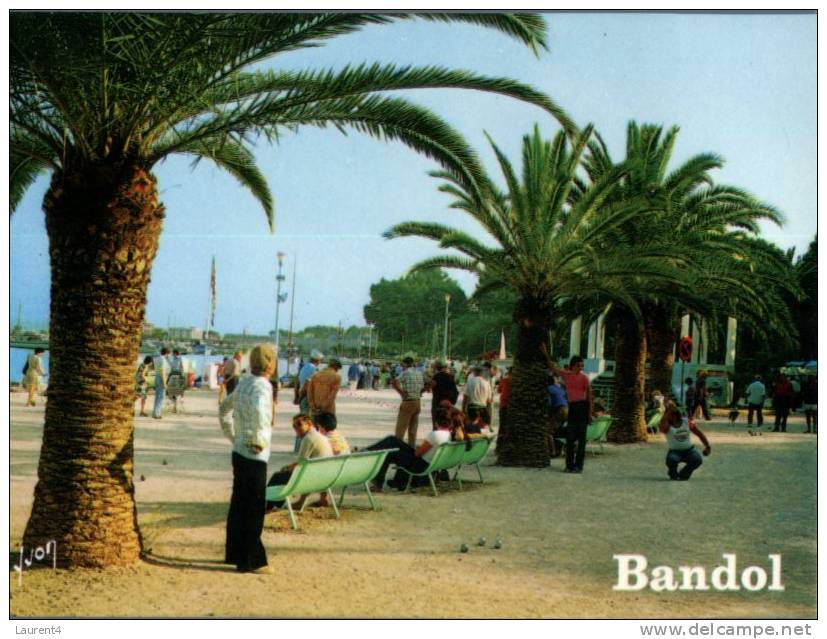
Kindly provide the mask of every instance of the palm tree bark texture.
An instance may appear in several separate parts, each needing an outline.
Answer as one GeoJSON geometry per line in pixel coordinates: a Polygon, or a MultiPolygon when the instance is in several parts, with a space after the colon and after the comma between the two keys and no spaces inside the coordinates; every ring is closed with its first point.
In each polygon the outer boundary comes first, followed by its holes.
{"type": "Polygon", "coordinates": [[[607,440],[617,443],[633,443],[647,440],[644,403],[646,349],[645,328],[634,314],[627,309],[619,308],[614,311],[617,322],[617,329],[615,353],[615,384],[614,401],[612,409],[613,422],[607,434],[607,440]]]}
{"type": "Polygon", "coordinates": [[[142,546],[134,500],[133,465],[134,366],[138,356],[150,270],[157,250],[165,209],[159,204],[154,176],[141,167],[125,164],[116,168],[96,167],[55,173],[44,202],[51,263],[50,376],[43,437],[32,511],[22,542],[27,549],[55,540],[59,566],[105,566],[131,563],[139,558],[142,546]]]}
{"type": "Polygon", "coordinates": [[[644,309],[646,320],[646,336],[647,348],[650,364],[649,374],[650,388],[659,390],[669,396],[672,392],[672,381],[678,320],[677,314],[667,308],[653,307],[649,309],[644,309]]]}
{"type": "Polygon", "coordinates": [[[547,365],[540,346],[547,341],[548,323],[540,318],[550,317],[549,310],[538,309],[527,316],[519,310],[527,306],[518,302],[518,310],[515,315],[518,325],[518,336],[513,368],[508,413],[507,435],[503,442],[497,442],[497,464],[506,466],[546,467],[550,462],[550,452],[548,446],[548,420],[546,404],[546,393],[547,365]]]}

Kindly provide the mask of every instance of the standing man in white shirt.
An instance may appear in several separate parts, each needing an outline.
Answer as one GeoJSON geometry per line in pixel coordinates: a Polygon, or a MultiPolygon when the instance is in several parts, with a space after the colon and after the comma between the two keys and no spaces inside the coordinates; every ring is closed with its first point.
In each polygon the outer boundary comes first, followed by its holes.
{"type": "Polygon", "coordinates": [[[493,400],[493,390],[491,384],[483,374],[483,367],[480,365],[475,365],[473,369],[473,376],[469,378],[464,387],[462,408],[463,412],[467,413],[469,407],[473,406],[478,408],[483,422],[489,427],[491,423],[491,415],[489,410],[489,406],[493,400]]]}
{"type": "Polygon", "coordinates": [[[757,410],[757,420],[758,434],[762,433],[761,429],[763,424],[763,413],[762,413],[764,401],[766,397],[766,390],[760,375],[756,375],[753,382],[746,388],[746,399],[748,406],[748,432],[752,435],[756,434],[752,431],[753,415],[757,410]]]}

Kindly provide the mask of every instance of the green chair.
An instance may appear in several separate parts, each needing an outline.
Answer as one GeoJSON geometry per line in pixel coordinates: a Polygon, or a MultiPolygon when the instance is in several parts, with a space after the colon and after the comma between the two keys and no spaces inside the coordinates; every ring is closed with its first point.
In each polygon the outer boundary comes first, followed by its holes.
{"type": "MultiPolygon", "coordinates": [[[[600,452],[603,453],[603,441],[605,440],[606,434],[612,422],[612,417],[607,415],[599,417],[593,419],[591,424],[588,425],[586,435],[586,439],[587,445],[593,442],[600,443],[600,452]]],[[[595,454],[593,450],[591,451],[595,454]]]]}
{"type": "Polygon", "coordinates": [[[339,456],[345,460],[341,472],[330,489],[342,488],[338,506],[342,505],[347,487],[359,485],[363,485],[365,489],[371,506],[374,511],[378,510],[370,490],[369,482],[375,478],[389,453],[397,451],[399,449],[388,449],[384,450],[360,452],[339,456]]]}
{"type": "Polygon", "coordinates": [[[293,530],[299,529],[290,499],[291,496],[325,492],[338,520],[340,515],[331,488],[339,477],[345,463],[345,456],[334,456],[332,457],[322,457],[306,460],[298,464],[293,471],[286,485],[280,486],[273,486],[266,489],[266,501],[275,501],[284,500],[288,509],[293,530]]]}
{"type": "Polygon", "coordinates": [[[664,413],[656,411],[651,416],[647,423],[647,432],[652,433],[656,433],[659,427],[660,422],[664,413]]]}
{"type": "Polygon", "coordinates": [[[475,466],[479,475],[480,483],[484,483],[484,481],[479,463],[485,457],[489,450],[494,438],[493,437],[483,437],[473,438],[470,450],[463,449],[463,455],[462,460],[454,475],[454,479],[458,481],[460,489],[462,488],[462,482],[459,477],[459,473],[463,466],[475,466]]]}
{"type": "Polygon", "coordinates": [[[461,464],[465,451],[465,442],[449,442],[440,445],[436,450],[426,469],[421,472],[413,472],[401,467],[398,468],[409,475],[405,490],[409,492],[413,478],[414,477],[428,476],[434,497],[439,495],[433,478],[433,473],[443,470],[448,470],[461,464]]]}

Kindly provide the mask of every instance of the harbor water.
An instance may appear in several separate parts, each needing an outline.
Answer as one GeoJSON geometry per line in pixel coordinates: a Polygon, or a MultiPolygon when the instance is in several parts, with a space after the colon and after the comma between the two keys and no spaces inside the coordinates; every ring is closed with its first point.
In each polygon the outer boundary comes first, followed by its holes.
{"type": "MultiPolygon", "coordinates": [[[[224,357],[220,355],[200,355],[188,354],[182,356],[184,363],[185,371],[194,373],[196,377],[204,377],[208,365],[221,363],[224,357]]],[[[32,351],[28,349],[12,347],[10,351],[10,382],[20,382],[23,376],[22,371],[29,355],[32,351]]],[[[279,358],[279,376],[285,375],[288,371],[286,358],[279,358]]],[[[49,369],[49,354],[47,350],[42,356],[44,370],[48,373],[49,369]]],[[[143,353],[136,360],[135,365],[136,371],[139,364],[147,354],[154,357],[158,353],[143,353]]],[[[297,362],[292,362],[288,373],[296,375],[298,367],[297,362]]],[[[244,368],[249,367],[246,358],[241,361],[244,368]]]]}

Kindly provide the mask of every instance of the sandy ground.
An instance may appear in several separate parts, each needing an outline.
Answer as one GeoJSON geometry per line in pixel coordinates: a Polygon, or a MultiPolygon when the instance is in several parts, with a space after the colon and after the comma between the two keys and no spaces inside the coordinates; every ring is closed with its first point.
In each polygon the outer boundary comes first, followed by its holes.
{"type": "MultiPolygon", "coordinates": [[[[29,570],[18,584],[18,573],[10,571],[11,615],[38,617],[259,617],[596,618],[813,618],[816,614],[816,436],[802,434],[802,418],[791,418],[789,433],[747,437],[743,414],[735,428],[720,420],[701,425],[710,437],[714,452],[689,483],[666,480],[662,435],[648,444],[622,447],[606,446],[602,454],[587,456],[584,475],[566,475],[558,458],[549,469],[533,470],[493,467],[493,454],[484,463],[485,484],[466,482],[463,492],[446,486],[436,499],[425,488],[408,495],[394,491],[378,496],[380,512],[369,511],[364,494],[348,494],[340,521],[328,510],[307,510],[300,518],[301,531],[291,531],[286,512],[267,515],[263,539],[275,575],[242,575],[221,564],[231,476],[228,446],[218,428],[216,393],[192,390],[186,397],[186,412],[158,420],[136,418],[136,468],[139,521],[150,559],[130,567],[105,570],[29,570]],[[618,578],[613,554],[642,553],[652,565],[704,565],[709,571],[721,562],[721,553],[736,553],[740,570],[751,564],[768,567],[768,553],[781,554],[784,592],[619,592],[612,589],[618,578]],[[458,552],[463,542],[472,545],[468,554],[458,552]],[[475,545],[481,535],[488,540],[485,547],[475,545]],[[501,537],[502,549],[491,547],[501,537]]],[[[18,545],[30,510],[42,431],[43,407],[26,408],[23,393],[11,393],[11,550],[18,545]]],[[[397,402],[390,391],[343,393],[338,402],[340,429],[354,445],[365,445],[392,431],[397,402]]],[[[292,460],[291,404],[283,403],[275,431],[271,470],[292,460]]]]}

